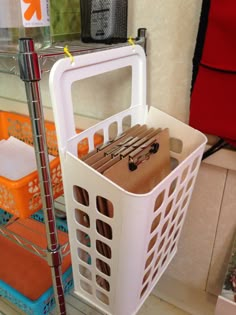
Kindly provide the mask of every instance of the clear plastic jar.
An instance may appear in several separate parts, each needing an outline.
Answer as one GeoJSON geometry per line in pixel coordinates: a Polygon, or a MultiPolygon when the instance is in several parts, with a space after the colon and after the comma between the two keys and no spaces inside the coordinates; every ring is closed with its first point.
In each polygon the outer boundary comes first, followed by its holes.
{"type": "Polygon", "coordinates": [[[35,49],[39,49],[48,47],[51,45],[50,22],[50,5],[49,0],[31,0],[31,2],[24,0],[0,0],[0,50],[18,50],[18,39],[22,37],[28,37],[33,38],[35,45],[35,49]]]}

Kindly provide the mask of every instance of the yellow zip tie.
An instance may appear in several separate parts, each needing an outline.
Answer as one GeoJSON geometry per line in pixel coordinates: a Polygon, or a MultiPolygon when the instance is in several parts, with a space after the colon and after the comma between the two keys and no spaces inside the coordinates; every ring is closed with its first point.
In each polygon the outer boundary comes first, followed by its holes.
{"type": "Polygon", "coordinates": [[[67,44],[64,48],[64,52],[70,59],[72,64],[73,62],[74,64],[74,58],[71,53],[70,54],[67,44]]]}
{"type": "Polygon", "coordinates": [[[135,46],[134,39],[133,41],[132,37],[129,37],[128,41],[130,45],[135,46]]]}

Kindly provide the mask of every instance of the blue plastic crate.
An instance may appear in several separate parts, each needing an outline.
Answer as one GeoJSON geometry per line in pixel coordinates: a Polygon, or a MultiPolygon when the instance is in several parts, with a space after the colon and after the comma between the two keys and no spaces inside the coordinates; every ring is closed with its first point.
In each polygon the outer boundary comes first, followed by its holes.
{"type": "MultiPolygon", "coordinates": [[[[0,225],[4,225],[7,224],[7,223],[13,215],[9,213],[2,209],[0,209],[0,225]]],[[[62,231],[68,233],[68,230],[67,221],[59,218],[56,218],[56,225],[57,229],[62,231]]],[[[39,210],[38,212],[34,213],[31,217],[36,220],[40,222],[44,223],[44,219],[43,210],[39,210]]]]}
{"type": "Polygon", "coordinates": [[[0,226],[3,225],[7,224],[7,223],[10,219],[12,216],[12,215],[5,211],[1,209],[0,210],[0,226]]]}
{"type": "MultiPolygon", "coordinates": [[[[49,289],[43,294],[42,294],[40,298],[34,301],[29,299],[20,293],[4,282],[0,280],[0,296],[1,296],[9,301],[27,314],[30,315],[47,315],[52,311],[55,306],[55,301],[53,287],[49,289]]],[[[72,289],[73,285],[73,280],[72,269],[71,267],[63,274],[62,279],[64,287],[64,293],[66,294],[72,289]]]]}
{"type": "MultiPolygon", "coordinates": [[[[4,282],[5,281],[0,280],[0,296],[1,296],[9,301],[17,307],[22,310],[29,315],[46,315],[50,313],[55,306],[54,292],[52,287],[42,294],[40,298],[34,301],[29,299],[13,288],[4,282]]],[[[73,278],[72,269],[71,267],[63,274],[62,279],[65,294],[71,290],[73,286],[73,278]]],[[[0,226],[6,224],[11,219],[12,215],[4,210],[0,209],[0,226]]],[[[63,220],[57,217],[56,222],[57,229],[58,229],[64,232],[68,232],[67,224],[66,220],[63,220]]],[[[41,210],[32,215],[32,218],[40,222],[44,222],[43,210],[41,210]]]]}
{"type": "MultiPolygon", "coordinates": [[[[64,220],[60,218],[56,218],[56,225],[57,229],[62,231],[68,233],[68,228],[66,219],[64,220]]],[[[44,223],[44,219],[43,210],[40,210],[37,212],[30,216],[34,219],[43,223],[44,223]]]]}

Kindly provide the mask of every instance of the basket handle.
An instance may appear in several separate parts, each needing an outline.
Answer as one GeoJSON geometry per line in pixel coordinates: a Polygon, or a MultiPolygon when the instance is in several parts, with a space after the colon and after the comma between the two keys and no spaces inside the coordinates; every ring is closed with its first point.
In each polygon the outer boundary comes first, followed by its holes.
{"type": "Polygon", "coordinates": [[[138,45],[133,46],[127,46],[116,48],[111,48],[107,49],[75,56],[73,59],[73,64],[70,58],[63,58],[57,61],[52,67],[49,78],[49,86],[57,134],[59,150],[66,150],[67,141],[76,134],[75,127],[71,89],[71,85],[76,81],[80,80],[121,68],[131,66],[132,70],[131,104],[131,107],[136,106],[142,106],[146,107],[146,57],[143,48],[138,45]]]}

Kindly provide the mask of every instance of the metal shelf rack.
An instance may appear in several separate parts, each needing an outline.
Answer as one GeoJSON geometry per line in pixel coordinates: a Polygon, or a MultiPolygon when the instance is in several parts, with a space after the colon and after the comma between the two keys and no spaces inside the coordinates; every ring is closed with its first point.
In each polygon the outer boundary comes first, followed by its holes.
{"type": "MultiPolygon", "coordinates": [[[[11,228],[11,224],[14,223],[14,226],[18,226],[25,230],[29,235],[37,237],[44,237],[44,235],[43,235],[37,231],[32,230],[29,226],[30,221],[35,220],[31,218],[18,220],[14,217],[9,220],[7,224],[5,225],[0,226],[0,235],[4,236],[5,237],[34,254],[44,259],[47,259],[47,249],[40,246],[34,243],[28,239],[23,237],[19,234],[14,232],[9,228],[11,228]]],[[[70,251],[69,243],[65,242],[64,244],[61,244],[61,253],[62,257],[65,257],[70,251]]]]}
{"type": "MultiPolygon", "coordinates": [[[[43,107],[41,98],[39,82],[43,73],[49,72],[53,64],[59,59],[64,57],[64,49],[65,43],[59,43],[48,49],[35,52],[34,45],[33,39],[25,38],[19,40],[19,52],[12,52],[0,51],[0,72],[6,73],[19,76],[25,84],[25,88],[30,118],[32,127],[36,160],[39,175],[44,217],[47,237],[47,248],[42,255],[47,259],[48,264],[51,268],[54,292],[56,304],[56,313],[62,315],[66,315],[66,304],[63,289],[61,269],[61,262],[65,248],[59,244],[56,225],[55,214],[55,207],[53,197],[46,140],[44,122],[43,107]]],[[[75,55],[92,53],[98,50],[109,49],[131,44],[126,43],[111,45],[98,45],[86,44],[79,42],[69,42],[70,54],[75,55]]],[[[137,38],[134,39],[135,43],[141,45],[146,49],[146,29],[142,28],[138,30],[137,38]]],[[[20,244],[24,243],[13,235],[9,236],[5,229],[2,234],[9,237],[20,244]]],[[[32,247],[25,243],[26,248],[32,247]]]]}

